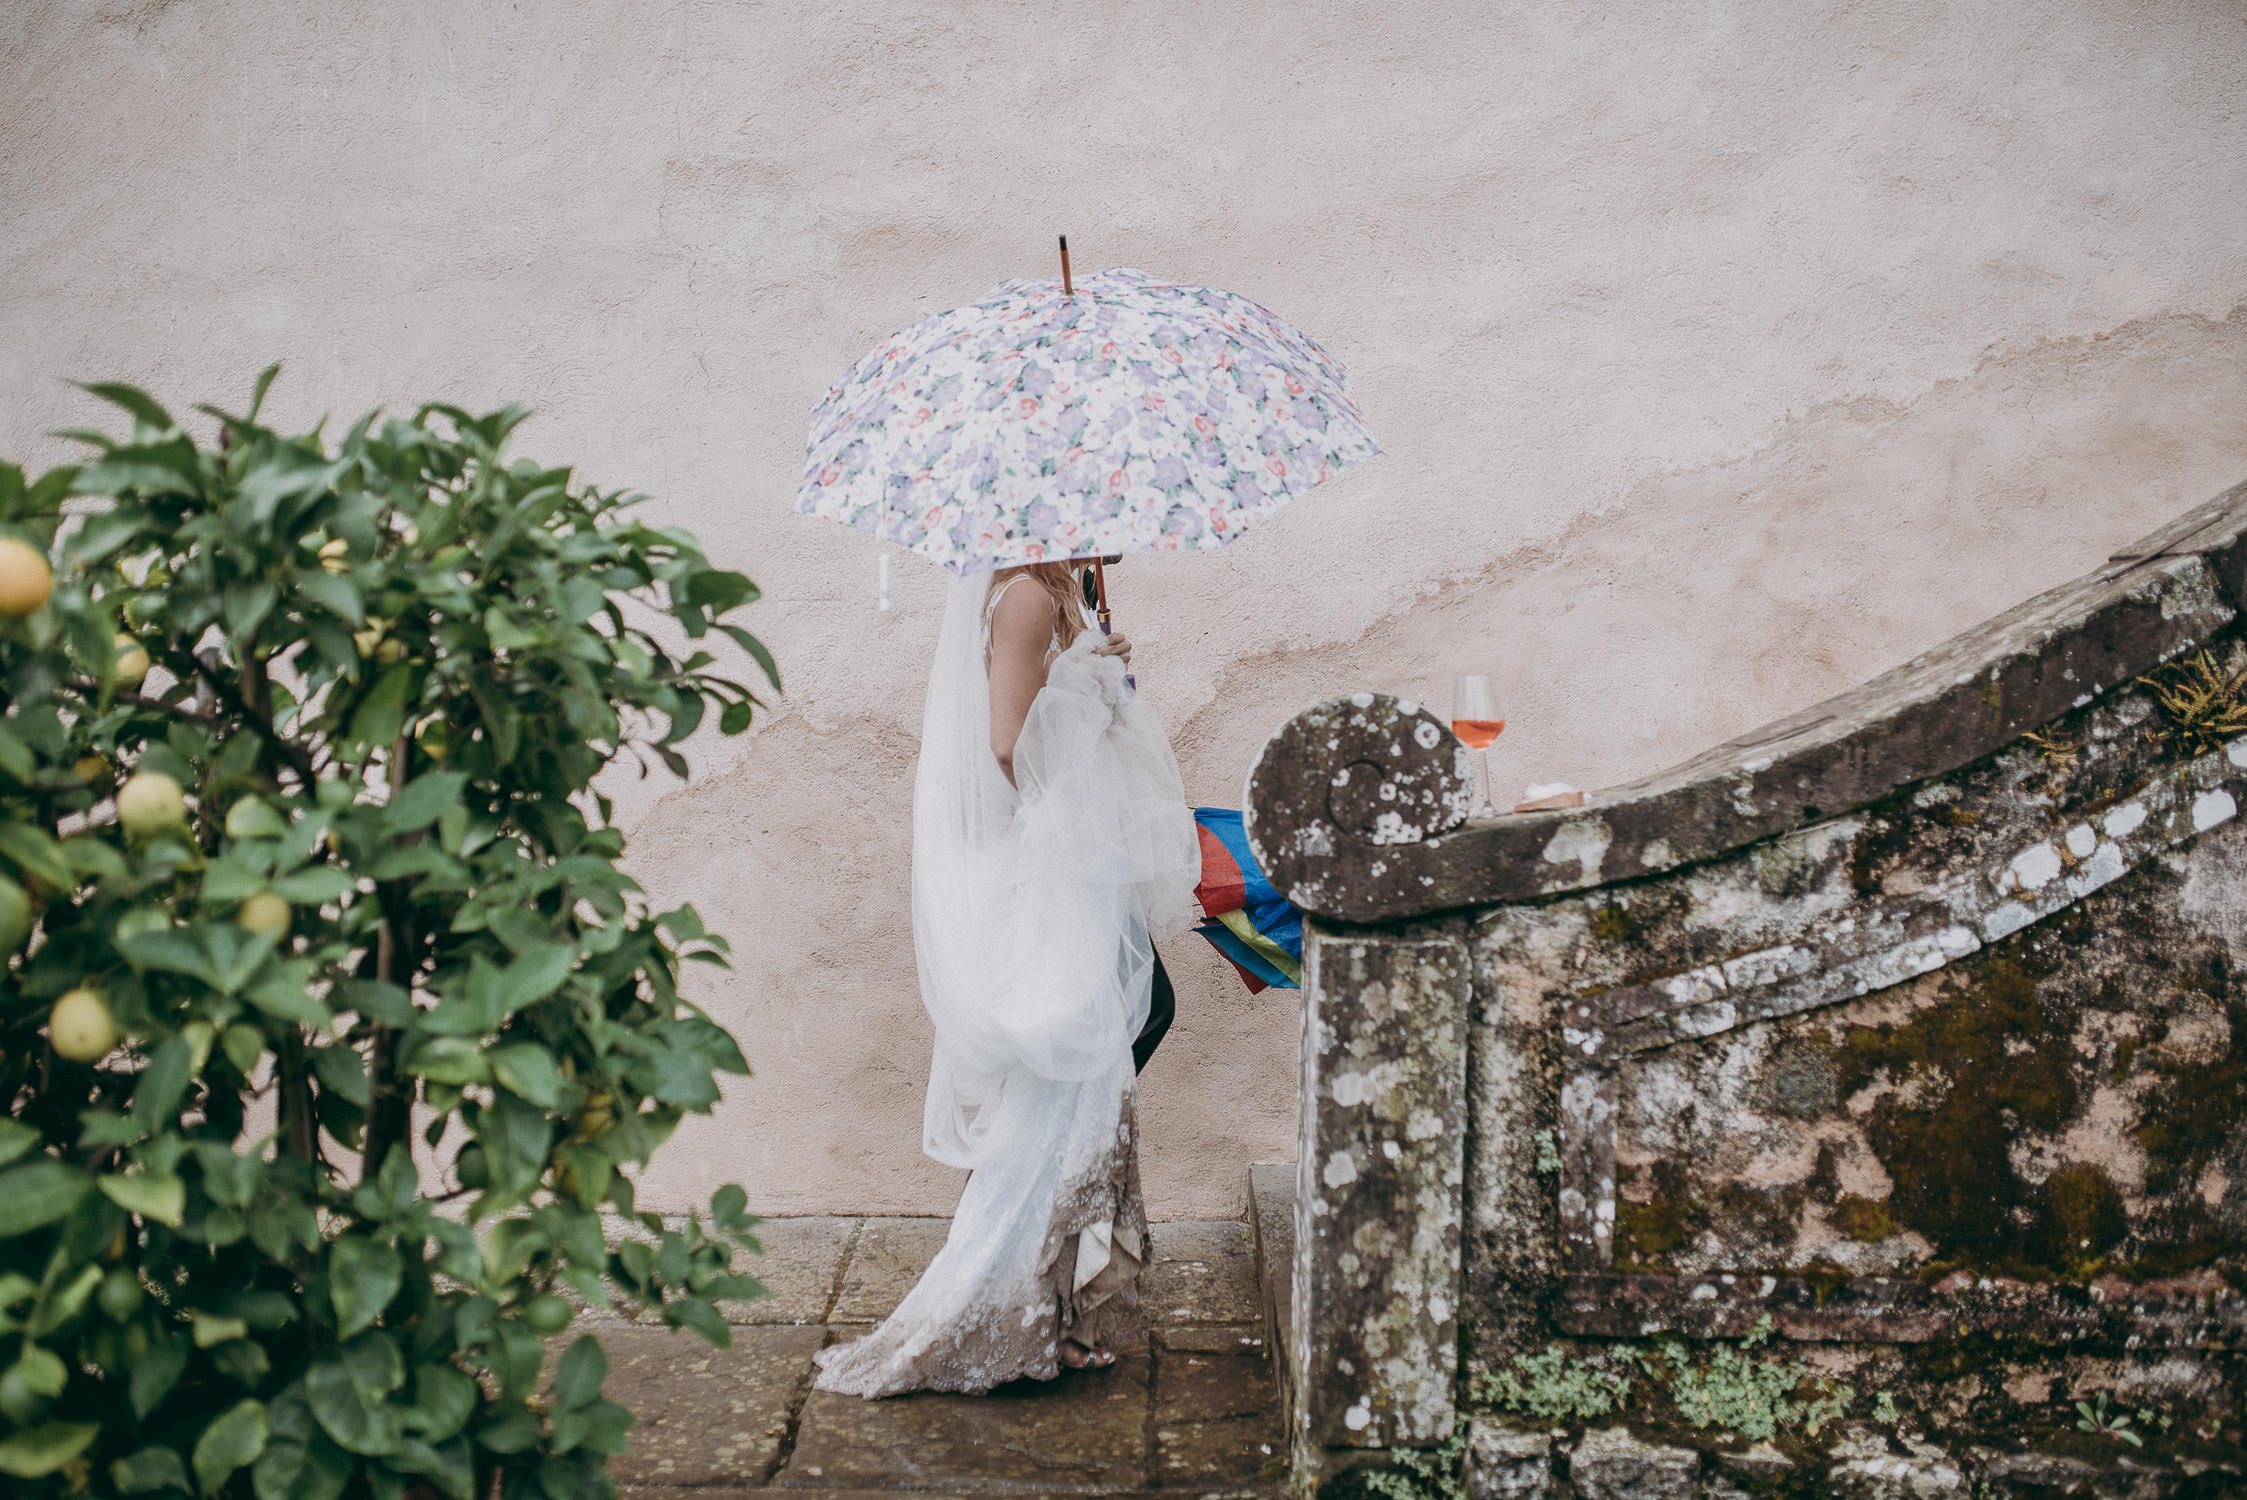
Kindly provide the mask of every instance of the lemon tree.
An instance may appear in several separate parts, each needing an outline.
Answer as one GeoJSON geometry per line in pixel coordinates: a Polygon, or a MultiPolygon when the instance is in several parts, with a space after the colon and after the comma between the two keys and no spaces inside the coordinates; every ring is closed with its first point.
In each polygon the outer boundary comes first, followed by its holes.
{"type": "Polygon", "coordinates": [[[682,1221],[637,1211],[631,1175],[745,1063],[733,1040],[678,992],[681,964],[726,960],[691,908],[655,911],[618,864],[625,846],[594,778],[617,763],[687,773],[680,744],[707,720],[738,734],[776,673],[763,645],[729,617],[757,597],[749,578],[710,565],[691,535],[641,520],[634,497],[504,453],[522,410],[477,415],[446,406],[358,422],[338,441],[261,425],[267,370],[242,416],[204,408],[219,436],[210,446],[134,387],[88,386],[130,419],[125,436],[82,431],[90,461],[37,476],[0,464],[0,1343],[0,1489],[13,1496],[108,1495],[286,1500],[605,1496],[631,1417],[601,1395],[606,1363],[596,1340],[567,1333],[579,1307],[623,1302],[724,1345],[723,1301],[757,1294],[734,1260],[754,1244],[738,1187],[682,1221]]]}

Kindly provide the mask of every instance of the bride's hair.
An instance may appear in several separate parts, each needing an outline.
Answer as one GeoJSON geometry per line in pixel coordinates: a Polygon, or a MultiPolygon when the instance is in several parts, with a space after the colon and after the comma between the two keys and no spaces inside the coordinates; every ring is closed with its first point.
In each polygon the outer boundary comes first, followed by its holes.
{"type": "Polygon", "coordinates": [[[1056,634],[1065,651],[1089,625],[1082,603],[1076,569],[1069,562],[1043,562],[998,570],[993,573],[990,587],[993,592],[1011,578],[1027,575],[1044,589],[1051,599],[1056,634]]]}

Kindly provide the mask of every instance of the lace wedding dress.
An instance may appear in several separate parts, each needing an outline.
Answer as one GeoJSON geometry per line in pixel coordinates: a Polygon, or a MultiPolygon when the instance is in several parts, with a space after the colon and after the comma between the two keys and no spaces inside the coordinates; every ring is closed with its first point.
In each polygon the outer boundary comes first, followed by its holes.
{"type": "Polygon", "coordinates": [[[938,1161],[972,1170],[944,1247],[895,1312],[862,1340],[819,1353],[818,1388],[873,1398],[922,1389],[980,1393],[1015,1378],[1054,1378],[1062,1340],[1116,1346],[1145,1331],[1137,1284],[1148,1250],[1137,1164],[1131,1043],[1148,1016],[1155,938],[1189,924],[1199,848],[1168,738],[1126,685],[1121,661],[1091,654],[1099,638],[1089,631],[1052,660],[1014,751],[1016,783],[1008,783],[989,747],[986,576],[954,581],[931,679],[916,783],[913,867],[914,932],[922,995],[936,1032],[924,1122],[924,1150],[938,1161]]]}

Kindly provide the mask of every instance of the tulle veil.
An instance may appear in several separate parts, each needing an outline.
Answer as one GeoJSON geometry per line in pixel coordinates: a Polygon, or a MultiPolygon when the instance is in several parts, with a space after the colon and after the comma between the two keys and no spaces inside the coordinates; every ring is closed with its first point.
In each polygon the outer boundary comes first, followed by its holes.
{"type": "Polygon", "coordinates": [[[991,750],[984,608],[989,577],[972,575],[952,583],[926,704],[914,804],[913,927],[922,996],[936,1033],[924,1122],[924,1150],[942,1163],[973,1168],[991,1151],[996,1098],[1012,1075],[1076,1083],[1106,1074],[1147,1017],[1155,937],[1169,936],[1189,925],[1199,850],[1168,739],[1154,716],[1125,684],[1123,664],[1091,653],[1099,638],[1089,631],[1053,662],[1015,748],[1016,785],[1003,775],[991,750]]]}

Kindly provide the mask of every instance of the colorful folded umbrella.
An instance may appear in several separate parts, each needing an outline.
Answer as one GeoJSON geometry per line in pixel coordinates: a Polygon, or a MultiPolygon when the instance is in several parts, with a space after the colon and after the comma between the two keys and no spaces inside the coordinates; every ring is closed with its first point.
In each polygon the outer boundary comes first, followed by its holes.
{"type": "Polygon", "coordinates": [[[1302,940],[1301,913],[1269,884],[1248,844],[1240,811],[1197,807],[1195,817],[1202,854],[1202,877],[1195,894],[1208,919],[1196,929],[1235,967],[1252,994],[1267,988],[1300,988],[1302,940]]]}

